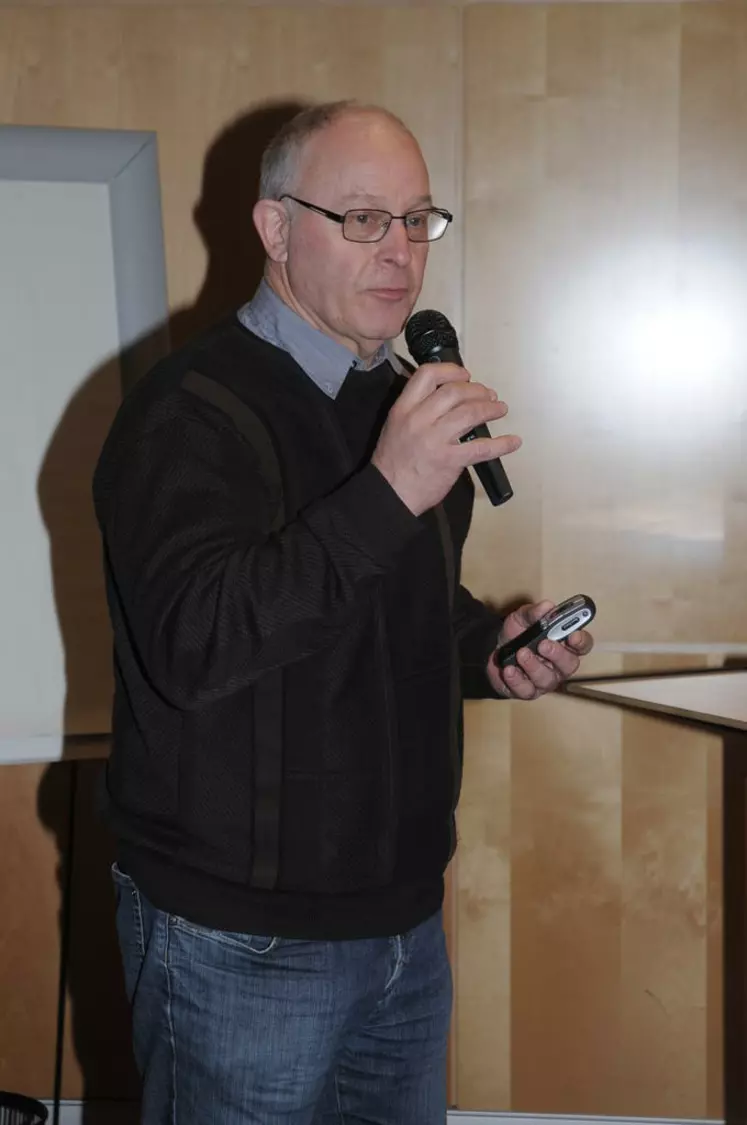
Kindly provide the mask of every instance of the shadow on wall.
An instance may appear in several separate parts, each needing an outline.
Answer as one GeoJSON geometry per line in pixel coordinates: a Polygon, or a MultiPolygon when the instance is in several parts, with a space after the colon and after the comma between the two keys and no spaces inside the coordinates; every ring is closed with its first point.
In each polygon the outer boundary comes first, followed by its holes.
{"type": "MultiPolygon", "coordinates": [[[[68,405],[48,447],[38,481],[38,501],[48,533],[57,612],[65,650],[67,693],[65,713],[67,731],[95,731],[95,713],[110,712],[110,664],[101,660],[101,637],[109,647],[109,630],[101,578],[101,547],[91,505],[91,476],[120,394],[120,380],[128,384],[133,356],[139,361],[140,373],[168,348],[177,348],[250,298],[262,276],[264,253],[252,222],[252,209],[257,197],[260,156],[270,138],[284,122],[304,107],[297,101],[262,104],[231,122],[217,136],[206,153],[200,197],[193,216],[208,253],[206,276],[195,302],[172,313],[167,321],[126,355],[111,357],[85,380],[68,405]],[[86,583],[92,574],[99,586],[93,599],[86,583]]],[[[68,1029],[59,1040],[54,1099],[85,1099],[84,1123],[94,1125],[100,1100],[134,1101],[140,1085],[131,1056],[129,1017],[116,938],[109,868],[114,856],[114,844],[94,808],[103,765],[95,760],[77,761],[81,740],[69,738],[64,755],[71,761],[47,767],[38,790],[38,811],[41,821],[54,834],[58,848],[59,914],[63,971],[61,995],[68,994],[67,1007],[59,1012],[68,1029]]]]}

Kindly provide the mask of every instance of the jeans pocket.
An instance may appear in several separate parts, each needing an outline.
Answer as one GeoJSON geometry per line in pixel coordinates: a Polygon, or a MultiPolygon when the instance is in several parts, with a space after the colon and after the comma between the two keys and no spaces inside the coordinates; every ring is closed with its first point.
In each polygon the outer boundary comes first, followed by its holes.
{"type": "Polygon", "coordinates": [[[116,901],[117,926],[123,951],[128,947],[133,948],[140,959],[145,958],[145,941],[142,898],[134,881],[113,862],[111,869],[111,874],[115,889],[116,901]]]}
{"type": "Polygon", "coordinates": [[[267,956],[279,946],[282,939],[277,936],[259,935],[213,929],[195,924],[180,916],[170,915],[170,923],[173,928],[190,937],[200,939],[233,949],[240,950],[261,957],[267,956]]]}

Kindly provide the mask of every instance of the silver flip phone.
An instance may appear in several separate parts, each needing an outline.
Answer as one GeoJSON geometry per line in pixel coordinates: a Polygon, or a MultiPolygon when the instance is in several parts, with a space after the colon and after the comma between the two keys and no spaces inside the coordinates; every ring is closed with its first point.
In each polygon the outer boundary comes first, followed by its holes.
{"type": "Polygon", "coordinates": [[[536,653],[539,645],[543,639],[560,642],[572,633],[587,626],[596,614],[596,606],[592,599],[584,595],[576,595],[561,603],[516,638],[500,647],[495,655],[496,662],[501,668],[516,664],[517,653],[522,648],[527,648],[536,653]]]}

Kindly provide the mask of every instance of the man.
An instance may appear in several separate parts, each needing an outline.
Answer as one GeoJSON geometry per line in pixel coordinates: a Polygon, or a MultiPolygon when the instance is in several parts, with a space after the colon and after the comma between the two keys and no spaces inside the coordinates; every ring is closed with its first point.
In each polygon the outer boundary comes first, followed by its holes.
{"type": "Polygon", "coordinates": [[[433,206],[423,155],[403,124],[383,110],[342,103],[306,110],[278,135],[266,151],[254,221],[267,254],[266,277],[251,303],[190,346],[163,361],[126,397],[98,464],[93,492],[103,538],[116,658],[113,748],[107,771],[107,815],[119,839],[117,916],[147,1125],[360,1122],[429,1125],[446,1120],[445,1062],[452,987],[442,928],[443,873],[454,850],[454,816],[460,780],[462,695],[532,699],[559,686],[592,645],[587,633],[521,655],[517,670],[503,674],[490,658],[500,640],[516,636],[550,606],[544,602],[501,619],[461,587],[458,570],[474,497],[467,465],[512,452],[520,442],[509,435],[459,445],[460,434],[507,413],[494,394],[456,366],[424,365],[408,378],[391,347],[419,296],[430,241],[444,233],[451,216],[433,206]]]}

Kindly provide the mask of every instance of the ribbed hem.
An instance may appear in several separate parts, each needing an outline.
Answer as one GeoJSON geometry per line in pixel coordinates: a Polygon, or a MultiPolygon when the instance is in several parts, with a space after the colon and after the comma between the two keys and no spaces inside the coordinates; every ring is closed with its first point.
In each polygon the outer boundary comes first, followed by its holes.
{"type": "Polygon", "coordinates": [[[213,877],[191,868],[170,861],[150,851],[120,843],[117,860],[120,868],[131,877],[145,897],[158,909],[209,928],[249,934],[308,940],[352,940],[393,936],[407,932],[436,913],[443,905],[444,883],[441,876],[415,884],[389,887],[366,893],[338,895],[315,895],[273,891],[257,891],[249,887],[213,877]]]}

